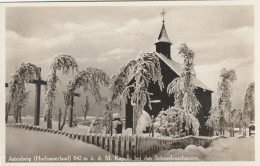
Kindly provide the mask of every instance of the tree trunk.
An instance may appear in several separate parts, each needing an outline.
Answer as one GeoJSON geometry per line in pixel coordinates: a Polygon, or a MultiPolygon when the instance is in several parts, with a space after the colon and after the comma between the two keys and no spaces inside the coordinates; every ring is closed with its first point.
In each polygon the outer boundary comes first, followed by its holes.
{"type": "Polygon", "coordinates": [[[63,121],[62,126],[61,124],[60,130],[63,130],[63,128],[65,124],[66,120],[67,110],[68,106],[65,106],[64,114],[63,121]]]}
{"type": "Polygon", "coordinates": [[[232,137],[232,125],[230,123],[229,130],[229,136],[232,137]]]}
{"type": "Polygon", "coordinates": [[[22,122],[21,117],[21,107],[19,105],[17,108],[17,123],[21,123],[22,122]]]}
{"type": "Polygon", "coordinates": [[[18,119],[19,123],[22,123],[21,112],[22,111],[19,111],[19,115],[18,119]]]}
{"type": "Polygon", "coordinates": [[[73,107],[71,107],[70,110],[69,123],[69,127],[73,127],[73,107]]]}
{"type": "Polygon", "coordinates": [[[239,135],[241,135],[241,123],[239,123],[239,135]]]}
{"type": "Polygon", "coordinates": [[[50,108],[48,112],[47,125],[47,129],[52,129],[52,115],[51,110],[50,108]]]}
{"type": "Polygon", "coordinates": [[[73,106],[74,98],[72,95],[71,99],[71,103],[70,114],[69,123],[69,127],[73,127],[72,123],[73,125],[73,106]]]}
{"type": "Polygon", "coordinates": [[[18,123],[18,107],[16,106],[14,106],[14,115],[15,123],[18,123]]]}
{"type": "Polygon", "coordinates": [[[246,136],[246,123],[244,123],[244,130],[243,135],[246,136]]]}
{"type": "Polygon", "coordinates": [[[133,126],[132,133],[135,134],[136,134],[136,130],[138,117],[137,116],[137,110],[133,109],[133,126]]]}
{"type": "Polygon", "coordinates": [[[110,129],[110,133],[112,137],[113,134],[113,115],[111,110],[109,110],[109,121],[110,127],[109,125],[110,129]]]}
{"type": "Polygon", "coordinates": [[[87,112],[87,110],[85,110],[84,113],[84,120],[86,120],[87,112]]]}
{"type": "Polygon", "coordinates": [[[58,124],[58,130],[60,130],[61,126],[61,119],[62,115],[61,108],[59,108],[59,114],[58,121],[59,119],[58,124]]]}
{"type": "Polygon", "coordinates": [[[47,116],[45,114],[44,116],[44,122],[48,121],[47,120],[47,116]]]}
{"type": "Polygon", "coordinates": [[[220,135],[224,135],[224,129],[225,131],[224,127],[225,129],[225,123],[224,125],[225,121],[224,123],[224,116],[223,118],[224,114],[223,116],[223,111],[221,111],[220,120],[219,119],[220,123],[220,135]]]}
{"type": "Polygon", "coordinates": [[[6,111],[5,119],[6,123],[8,122],[8,118],[10,109],[10,104],[8,103],[6,103],[6,109],[5,107],[6,111]]]}

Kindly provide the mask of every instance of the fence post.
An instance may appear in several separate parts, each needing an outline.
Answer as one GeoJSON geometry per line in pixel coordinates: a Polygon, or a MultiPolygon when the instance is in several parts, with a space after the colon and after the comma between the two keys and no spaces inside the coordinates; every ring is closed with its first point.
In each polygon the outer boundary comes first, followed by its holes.
{"type": "Polygon", "coordinates": [[[109,143],[108,145],[109,141],[108,138],[108,134],[105,135],[105,140],[104,149],[108,151],[109,151],[109,143]]]}
{"type": "Polygon", "coordinates": [[[94,145],[97,145],[97,134],[95,132],[92,137],[92,142],[93,140],[92,144],[94,145]]]}
{"type": "Polygon", "coordinates": [[[87,133],[86,136],[86,142],[89,143],[90,143],[90,133],[87,133]]]}
{"type": "Polygon", "coordinates": [[[91,132],[89,135],[89,143],[92,144],[93,144],[93,138],[92,140],[93,134],[91,132]]]}
{"type": "Polygon", "coordinates": [[[86,142],[86,135],[84,134],[83,133],[81,138],[82,142],[86,142]]]}
{"type": "Polygon", "coordinates": [[[113,134],[110,138],[109,143],[109,152],[113,153],[113,144],[114,136],[113,134]]]}
{"type": "Polygon", "coordinates": [[[125,135],[121,135],[121,142],[120,151],[121,155],[120,156],[124,158],[125,158],[125,137],[126,139],[125,135]]]}
{"type": "Polygon", "coordinates": [[[95,134],[95,145],[99,147],[99,141],[100,137],[99,139],[100,134],[95,134]]]}
{"type": "Polygon", "coordinates": [[[101,147],[102,149],[103,145],[103,134],[99,134],[99,147],[101,147]]]}
{"type": "Polygon", "coordinates": [[[140,158],[141,156],[141,148],[142,150],[141,145],[141,141],[142,137],[137,135],[136,138],[136,157],[140,158]]]}
{"type": "Polygon", "coordinates": [[[127,159],[130,159],[130,145],[129,147],[130,143],[130,135],[126,135],[125,138],[126,147],[125,150],[125,154],[127,159]]]}
{"type": "Polygon", "coordinates": [[[115,155],[119,155],[118,154],[119,147],[118,149],[119,144],[119,140],[118,135],[115,135],[114,140],[115,144],[114,145],[115,153],[114,151],[115,155]]]}
{"type": "Polygon", "coordinates": [[[132,151],[131,155],[133,160],[135,159],[136,155],[136,141],[137,143],[136,138],[137,140],[137,135],[134,135],[130,138],[132,139],[131,144],[131,151],[132,151]]]}

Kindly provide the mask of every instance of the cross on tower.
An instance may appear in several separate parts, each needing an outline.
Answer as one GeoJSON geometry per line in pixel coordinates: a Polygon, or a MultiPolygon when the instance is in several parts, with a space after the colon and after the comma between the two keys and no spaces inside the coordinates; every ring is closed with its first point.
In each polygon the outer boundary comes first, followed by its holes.
{"type": "Polygon", "coordinates": [[[41,89],[41,85],[47,85],[47,82],[42,80],[41,79],[41,68],[39,68],[40,72],[40,75],[38,79],[34,79],[28,83],[30,83],[35,84],[36,88],[35,86],[35,106],[34,121],[34,125],[39,125],[40,121],[40,103],[41,89]]]}
{"type": "Polygon", "coordinates": [[[167,13],[165,9],[162,9],[164,10],[160,13],[163,18],[163,23],[164,21],[165,17],[167,13]]]}

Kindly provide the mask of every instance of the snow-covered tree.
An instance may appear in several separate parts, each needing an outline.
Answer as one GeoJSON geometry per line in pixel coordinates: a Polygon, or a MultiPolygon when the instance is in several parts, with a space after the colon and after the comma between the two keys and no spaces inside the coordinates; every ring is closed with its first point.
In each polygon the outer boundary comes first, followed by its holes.
{"type": "Polygon", "coordinates": [[[9,108],[6,115],[6,121],[8,121],[8,116],[10,108],[12,107],[14,111],[14,115],[16,123],[19,122],[21,122],[21,112],[22,108],[24,108],[28,101],[29,96],[29,92],[25,90],[25,84],[34,79],[39,79],[40,75],[40,67],[39,69],[36,65],[29,63],[23,63],[18,67],[16,68],[14,72],[11,76],[11,79],[9,83],[10,88],[8,94],[9,94],[8,103],[9,104],[7,104],[9,108]]]}
{"type": "Polygon", "coordinates": [[[148,87],[151,82],[157,83],[162,91],[163,85],[161,71],[160,62],[159,64],[159,59],[155,53],[142,53],[136,59],[131,61],[125,65],[120,69],[120,72],[112,76],[111,86],[110,89],[112,92],[112,100],[116,99],[120,94],[126,102],[129,97],[133,108],[133,134],[137,133],[136,132],[136,127],[138,119],[141,115],[145,105],[147,104],[151,109],[150,96],[152,94],[148,91],[148,87]],[[131,85],[128,86],[128,77],[131,71],[133,71],[134,78],[135,82],[131,85]],[[130,89],[133,89],[133,93],[130,93],[130,89]]]}
{"type": "MultiPolygon", "coordinates": [[[[249,84],[246,91],[244,98],[243,113],[242,112],[243,116],[242,121],[243,121],[244,131],[246,127],[246,126],[251,123],[254,123],[255,119],[255,83],[253,82],[249,84]]],[[[244,132],[245,134],[245,131],[244,132]]]]}
{"type": "Polygon", "coordinates": [[[237,123],[240,124],[242,113],[240,109],[233,109],[228,116],[228,119],[230,127],[230,136],[233,137],[234,137],[234,128],[237,123]]]}
{"type": "Polygon", "coordinates": [[[217,100],[213,105],[210,111],[210,115],[206,123],[207,126],[212,128],[219,133],[220,131],[220,134],[224,134],[224,129],[227,122],[229,122],[229,118],[228,115],[230,115],[232,106],[231,108],[232,100],[231,102],[232,92],[232,84],[235,82],[236,78],[237,80],[235,70],[226,70],[224,67],[220,72],[220,76],[219,74],[220,79],[218,83],[217,92],[217,100]]]}
{"type": "Polygon", "coordinates": [[[103,133],[102,120],[101,118],[96,116],[93,120],[93,122],[91,124],[90,129],[90,133],[103,133]]]}
{"type": "Polygon", "coordinates": [[[69,82],[67,86],[67,90],[64,93],[65,107],[65,111],[63,123],[60,129],[62,130],[65,124],[67,111],[68,107],[71,105],[72,99],[73,98],[76,91],[78,89],[82,87],[84,92],[88,92],[94,97],[96,102],[99,104],[101,103],[102,99],[101,93],[100,90],[100,85],[107,87],[109,86],[109,78],[105,72],[103,70],[90,67],[87,68],[79,72],[77,72],[69,82]]]}
{"type": "Polygon", "coordinates": [[[197,135],[199,134],[199,127],[200,127],[197,117],[196,119],[196,114],[197,114],[201,106],[195,95],[195,91],[196,87],[193,85],[193,81],[196,76],[194,69],[194,63],[193,63],[195,55],[193,51],[184,43],[179,47],[179,51],[178,53],[184,60],[182,66],[182,72],[180,76],[176,78],[169,84],[167,88],[167,92],[170,94],[174,94],[174,107],[183,111],[179,112],[179,114],[184,114],[179,116],[182,123],[185,123],[185,127],[189,129],[192,129],[193,133],[197,135]]]}
{"type": "Polygon", "coordinates": [[[181,118],[178,116],[182,116],[184,114],[181,114],[182,111],[176,107],[172,107],[168,109],[164,111],[165,110],[160,111],[158,115],[155,119],[154,126],[156,132],[161,134],[164,136],[178,136],[180,135],[180,131],[182,126],[181,122],[181,118]]]}
{"type": "Polygon", "coordinates": [[[105,111],[103,113],[103,123],[102,123],[105,130],[106,135],[107,134],[111,134],[112,136],[113,132],[113,109],[120,109],[121,107],[121,105],[115,103],[115,101],[110,99],[109,101],[108,99],[104,97],[103,100],[105,103],[105,111]]]}
{"type": "MultiPolygon", "coordinates": [[[[62,74],[69,74],[70,71],[72,71],[72,75],[73,74],[78,71],[78,66],[75,60],[71,55],[65,54],[57,54],[53,59],[51,63],[50,72],[48,76],[47,77],[47,84],[45,88],[44,99],[45,103],[46,101],[47,106],[46,110],[52,110],[50,111],[51,113],[54,108],[54,104],[56,99],[57,91],[57,85],[56,85],[59,80],[58,76],[57,75],[57,71],[62,71],[62,74]]],[[[51,115],[46,115],[49,117],[51,117],[51,115]]]]}

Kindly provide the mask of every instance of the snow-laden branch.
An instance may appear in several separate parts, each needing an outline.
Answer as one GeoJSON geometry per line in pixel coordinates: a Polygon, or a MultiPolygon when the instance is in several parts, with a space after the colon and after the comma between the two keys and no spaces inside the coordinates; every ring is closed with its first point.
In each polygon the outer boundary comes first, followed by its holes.
{"type": "MultiPolygon", "coordinates": [[[[22,63],[18,68],[17,66],[14,72],[11,76],[10,83],[9,81],[9,86],[10,88],[8,93],[9,97],[8,100],[9,106],[14,108],[14,116],[16,117],[16,121],[18,121],[18,117],[22,116],[21,115],[21,109],[27,104],[29,96],[29,92],[25,90],[25,84],[34,79],[39,79],[40,77],[40,67],[39,69],[36,65],[29,63],[22,63]]],[[[6,116],[8,117],[9,110],[6,116]]]]}
{"type": "Polygon", "coordinates": [[[52,109],[51,110],[54,108],[54,104],[56,99],[57,91],[57,85],[56,85],[59,80],[58,76],[57,75],[57,71],[62,71],[62,74],[68,74],[71,70],[73,74],[78,71],[78,66],[75,60],[71,55],[65,54],[58,54],[58,55],[54,57],[51,63],[50,72],[48,76],[47,77],[47,84],[45,88],[44,99],[48,107],[48,109],[52,109]]]}

